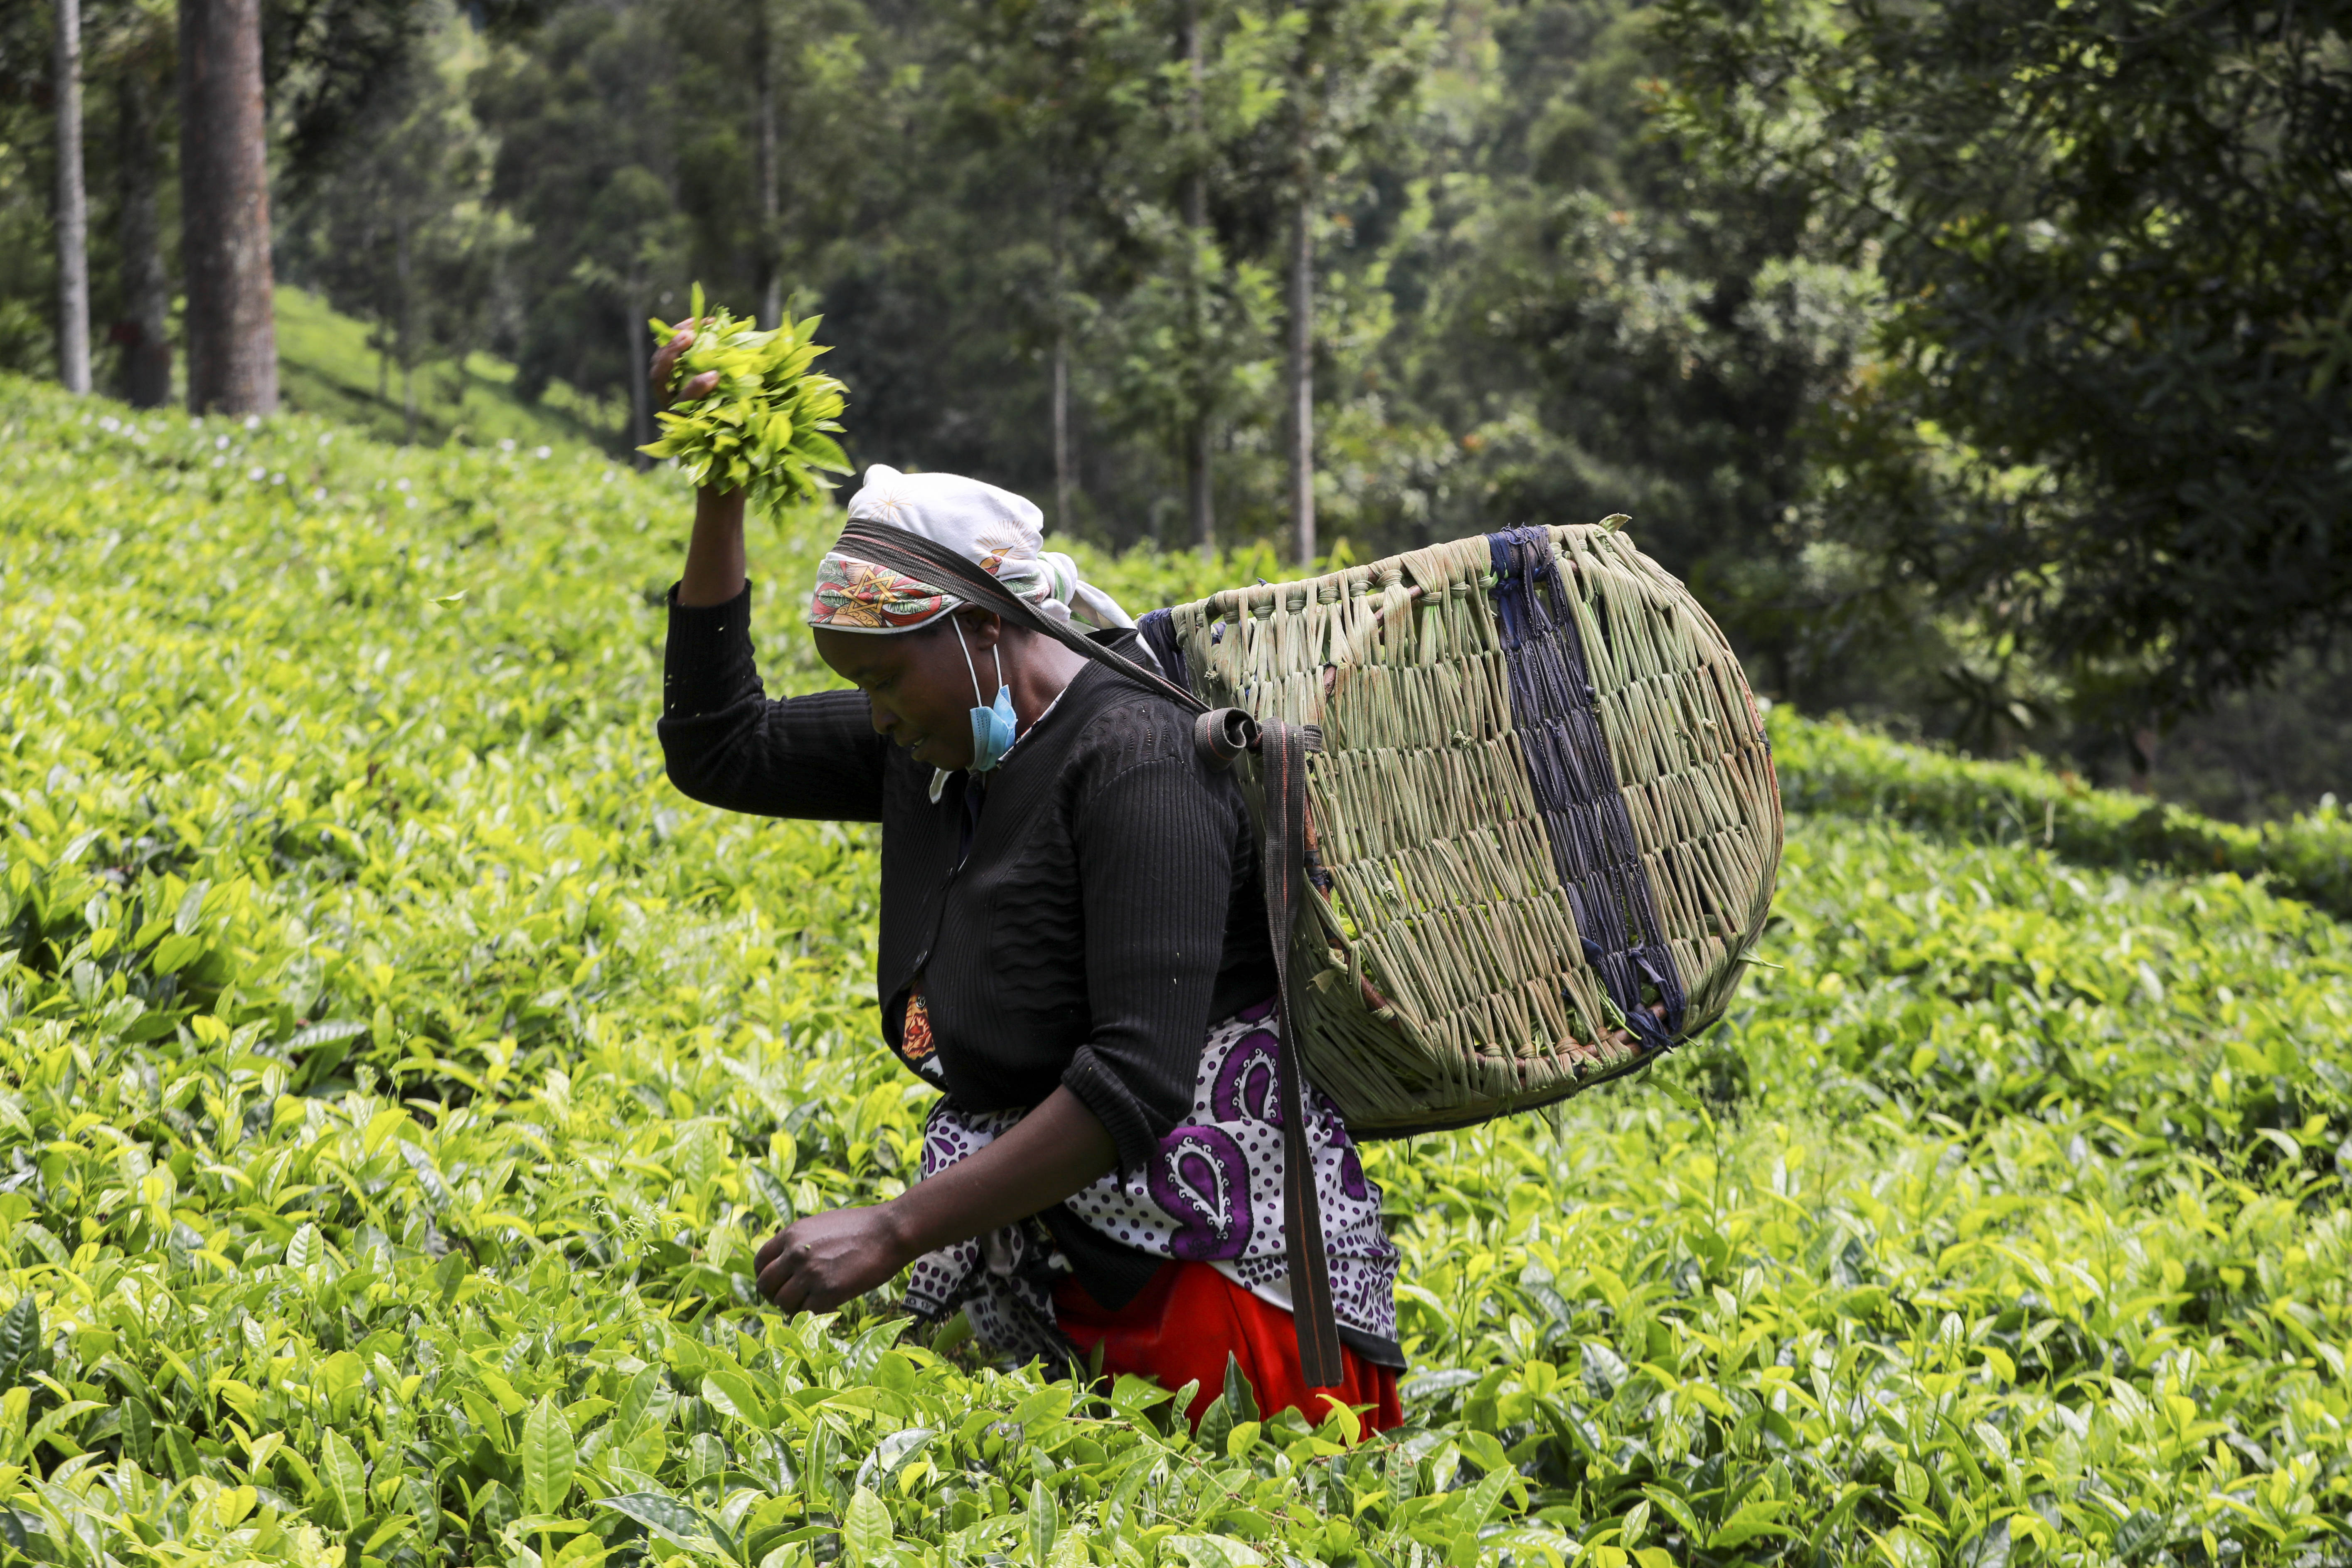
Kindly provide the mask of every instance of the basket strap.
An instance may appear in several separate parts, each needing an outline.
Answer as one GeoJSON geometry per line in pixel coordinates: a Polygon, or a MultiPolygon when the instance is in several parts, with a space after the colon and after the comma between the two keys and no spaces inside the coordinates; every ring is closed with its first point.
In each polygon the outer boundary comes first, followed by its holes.
{"type": "Polygon", "coordinates": [[[951,581],[966,597],[1024,628],[1053,638],[1089,659],[1101,664],[1196,715],[1208,710],[1208,705],[1186,688],[1066,625],[1052,621],[1004,586],[984,568],[956,551],[910,531],[867,520],[848,522],[834,548],[856,558],[915,574],[928,582],[951,581]]]}
{"type": "Polygon", "coordinates": [[[1339,1386],[1345,1377],[1307,1129],[1306,1081],[1298,1061],[1300,1018],[1291,979],[1291,943],[1301,900],[1306,805],[1306,758],[1317,740],[1309,730],[1274,720],[1262,725],[1258,752],[1265,792],[1263,880],[1269,933],[1276,972],[1278,1027],[1277,1083],[1283,1128],[1285,1231],[1291,1299],[1304,1385],[1310,1389],[1339,1386]]]}

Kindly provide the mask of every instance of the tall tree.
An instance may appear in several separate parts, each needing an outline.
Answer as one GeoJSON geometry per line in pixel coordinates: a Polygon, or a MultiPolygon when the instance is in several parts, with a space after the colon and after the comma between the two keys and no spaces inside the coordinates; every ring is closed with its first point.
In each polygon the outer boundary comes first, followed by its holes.
{"type": "Polygon", "coordinates": [[[55,93],[57,165],[57,237],[58,256],[59,358],[60,380],[70,392],[84,393],[90,391],[89,305],[88,210],[82,149],[82,51],[79,0],[58,0],[55,52],[55,93]]]}
{"type": "MultiPolygon", "coordinates": [[[[1205,114],[1205,72],[1202,0],[1181,0],[1180,47],[1183,61],[1182,212],[1187,233],[1182,251],[1188,339],[1196,350],[1205,336],[1205,294],[1202,252],[1212,241],[1207,211],[1209,165],[1213,156],[1205,114]]],[[[1211,400],[1204,387],[1195,386],[1183,436],[1187,511],[1192,541],[1203,556],[1213,555],[1215,546],[1212,457],[1211,400]]]]}
{"type": "Polygon", "coordinates": [[[134,14],[114,74],[117,116],[115,144],[118,218],[119,319],[111,335],[122,346],[122,395],[135,407],[161,407],[170,398],[173,355],[167,329],[171,292],[163,247],[159,197],[160,173],[168,127],[162,108],[164,72],[168,68],[170,39],[161,20],[142,10],[134,14]]]}
{"type": "Polygon", "coordinates": [[[1285,436],[1292,541],[1297,562],[1311,565],[1318,557],[1315,478],[1316,228],[1335,181],[1357,171],[1377,146],[1393,145],[1413,104],[1433,40],[1418,0],[1306,0],[1277,18],[1295,38],[1287,71],[1286,145],[1274,162],[1289,194],[1287,220],[1285,436]]]}
{"type": "Polygon", "coordinates": [[[1024,214],[999,251],[1008,295],[1021,306],[1010,324],[1044,367],[1055,527],[1067,531],[1077,525],[1080,490],[1074,432],[1073,369],[1080,317],[1092,310],[1085,282],[1126,199],[1134,160],[1130,142],[1141,123],[1130,85],[1157,40],[1147,41],[1126,6],[1099,0],[992,0],[960,9],[954,64],[938,79],[950,109],[941,127],[942,140],[963,141],[973,152],[965,174],[1024,214]]]}
{"type": "Polygon", "coordinates": [[[278,255],[289,276],[322,291],[340,309],[371,321],[379,353],[379,398],[390,366],[399,367],[404,439],[414,443],[421,431],[416,383],[436,360],[457,355],[487,339],[497,273],[512,242],[504,226],[484,210],[491,148],[467,108],[464,79],[487,53],[470,26],[454,17],[422,38],[353,119],[345,142],[292,186],[279,220],[278,255]]]}
{"type": "Polygon", "coordinates": [[[760,321],[771,329],[781,324],[786,307],[782,247],[781,172],[778,119],[779,33],[773,0],[749,0],[753,21],[752,63],[755,75],[754,132],[756,176],[759,199],[759,224],[756,237],[755,272],[759,274],[760,321]]]}
{"type": "Polygon", "coordinates": [[[180,86],[183,263],[185,275],[189,406],[194,412],[274,413],[278,400],[259,0],[181,0],[178,69],[180,86]]]}

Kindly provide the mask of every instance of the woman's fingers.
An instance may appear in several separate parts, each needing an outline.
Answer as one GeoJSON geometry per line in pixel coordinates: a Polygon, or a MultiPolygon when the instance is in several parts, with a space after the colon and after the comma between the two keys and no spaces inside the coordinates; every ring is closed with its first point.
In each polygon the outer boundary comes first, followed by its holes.
{"type": "Polygon", "coordinates": [[[883,1209],[875,1207],[831,1212],[798,1220],[765,1242],[755,1255],[756,1285],[762,1295],[788,1315],[800,1310],[827,1311],[887,1281],[906,1259],[894,1250],[883,1209]]]}
{"type": "Polygon", "coordinates": [[[805,1274],[797,1272],[782,1279],[773,1289],[767,1292],[769,1299],[787,1318],[807,1308],[811,1285],[805,1274]]]}
{"type": "Polygon", "coordinates": [[[682,386],[673,387],[678,361],[693,342],[698,321],[683,323],[671,338],[655,351],[648,374],[656,403],[664,406],[675,401],[698,399],[710,395],[721,379],[719,372],[705,372],[687,381],[682,386]]]}
{"type": "Polygon", "coordinates": [[[677,360],[691,343],[693,335],[689,326],[682,326],[672,337],[655,351],[649,369],[649,382],[656,401],[666,403],[668,398],[677,360]]]}
{"type": "MultiPolygon", "coordinates": [[[[756,1284],[761,1295],[781,1307],[786,1307],[785,1293],[793,1285],[807,1255],[789,1249],[781,1249],[761,1259],[756,1284]]],[[[774,1247],[784,1239],[780,1236],[770,1247],[774,1247]]]]}

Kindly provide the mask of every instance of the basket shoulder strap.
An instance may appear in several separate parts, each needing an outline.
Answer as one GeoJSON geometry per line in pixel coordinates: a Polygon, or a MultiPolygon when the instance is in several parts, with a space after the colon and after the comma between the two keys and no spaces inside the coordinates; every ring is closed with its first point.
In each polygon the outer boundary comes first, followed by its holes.
{"type": "Polygon", "coordinates": [[[1099,663],[1196,715],[1208,711],[1207,704],[1183,686],[1066,624],[1052,621],[1003,584],[984,568],[952,549],[910,531],[867,520],[856,520],[845,527],[835,547],[863,560],[915,574],[929,582],[950,581],[963,596],[1034,632],[1052,637],[1088,659],[1099,663]]]}
{"type": "Polygon", "coordinates": [[[1312,731],[1276,720],[1261,726],[1259,754],[1265,797],[1262,878],[1277,984],[1277,1085],[1282,1119],[1285,1237],[1292,1306],[1305,1386],[1311,1389],[1339,1386],[1345,1378],[1307,1131],[1307,1081],[1299,1062],[1302,1019],[1292,975],[1291,949],[1304,884],[1306,757],[1317,740],[1312,731]]]}

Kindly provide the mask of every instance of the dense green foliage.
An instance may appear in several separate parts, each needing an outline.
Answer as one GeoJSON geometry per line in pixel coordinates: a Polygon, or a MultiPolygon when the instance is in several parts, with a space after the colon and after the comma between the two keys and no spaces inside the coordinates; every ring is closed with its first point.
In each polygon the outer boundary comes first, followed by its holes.
{"type": "Polygon", "coordinates": [[[2190,872],[2228,869],[2271,885],[2343,918],[2352,918],[2352,816],[2336,805],[2252,827],[2221,822],[2158,801],[2087,787],[2075,775],[2057,773],[2033,759],[2010,764],[1969,762],[1926,747],[1904,744],[1838,723],[1803,721],[1780,709],[1772,716],[1775,753],[1786,804],[1794,810],[1886,816],[1902,823],[1981,838],[2042,846],[2079,862],[2130,869],[2147,862],[2190,872]]]}
{"type": "MultiPolygon", "coordinates": [[[[1229,1401],[1193,1438],[1139,1384],[1089,1398],[908,1328],[879,1297],[830,1319],[780,1322],[748,1294],[749,1250],[783,1216],[899,1190],[926,1097],[873,1038],[871,830],[725,817],[668,791],[650,729],[684,498],[577,451],[394,451],[320,423],[139,416],[0,381],[0,1537],[47,1563],[624,1565],[638,1562],[1231,1568],[1286,1556],[1379,1568],[1480,1563],[2342,1563],[2352,1561],[2352,934],[2235,875],[2135,879],[2014,843],[1978,847],[1825,814],[1797,816],[1767,956],[1727,1024],[1656,1074],[1531,1119],[1370,1152],[1407,1265],[1408,1430],[1361,1448],[1229,1401]]],[[[779,600],[813,567],[815,521],[758,552],[771,689],[811,688],[823,674],[779,600]]],[[[1136,607],[1269,564],[1137,555],[1095,564],[1136,607]]],[[[1920,765],[1784,726],[1793,779],[1920,765]]]]}
{"type": "Polygon", "coordinates": [[[593,445],[602,438],[608,413],[558,387],[529,401],[517,395],[515,366],[482,353],[425,363],[406,378],[394,374],[394,345],[376,340],[363,323],[335,310],[319,297],[300,289],[281,286],[275,294],[281,395],[288,405],[379,438],[402,441],[412,427],[407,410],[413,405],[415,438],[433,446],[446,441],[486,447],[510,440],[528,447],[593,445]]]}
{"type": "Polygon", "coordinates": [[[2352,63],[2340,7],[2173,0],[2053,6],[2042,0],[1960,0],[1927,6],[1780,0],[1739,6],[1677,0],[1665,7],[1684,88],[1678,126],[1729,166],[1812,207],[1888,289],[1888,375],[1853,398],[1846,504],[1874,548],[1948,591],[1995,603],[2011,628],[2116,700],[2173,713],[2253,680],[2345,624],[2352,572],[2333,534],[2352,497],[2342,446],[2351,408],[2339,376],[2352,285],[2352,63]]]}

